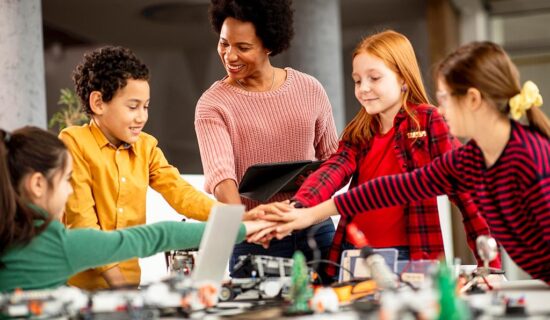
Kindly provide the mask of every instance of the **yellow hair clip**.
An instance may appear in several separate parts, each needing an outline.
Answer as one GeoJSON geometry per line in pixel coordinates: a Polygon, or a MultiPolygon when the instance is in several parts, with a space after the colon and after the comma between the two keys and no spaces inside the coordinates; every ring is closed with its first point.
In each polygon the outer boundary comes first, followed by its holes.
{"type": "Polygon", "coordinates": [[[510,113],[513,119],[518,120],[524,115],[526,111],[532,107],[539,107],[543,104],[543,100],[538,88],[532,81],[527,81],[524,85],[519,94],[517,94],[509,100],[510,109],[510,113]]]}

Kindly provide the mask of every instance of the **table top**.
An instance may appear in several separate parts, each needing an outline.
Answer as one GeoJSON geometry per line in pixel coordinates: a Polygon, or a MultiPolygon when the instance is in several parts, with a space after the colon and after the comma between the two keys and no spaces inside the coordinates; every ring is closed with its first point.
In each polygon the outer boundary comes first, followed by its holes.
{"type": "MultiPolygon", "coordinates": [[[[463,295],[461,298],[473,307],[483,311],[481,315],[480,319],[502,319],[505,309],[504,299],[516,300],[523,299],[526,314],[515,315],[513,319],[546,319],[550,318],[550,287],[541,281],[535,280],[519,280],[513,281],[497,282],[493,283],[494,289],[480,294],[473,294],[463,295]]],[[[284,317],[283,312],[283,307],[274,305],[267,304],[265,307],[259,306],[253,310],[247,311],[246,308],[251,306],[253,302],[243,302],[241,305],[242,309],[235,308],[232,312],[227,310],[211,314],[197,314],[192,318],[219,319],[290,319],[290,317],[284,317]]],[[[327,314],[315,314],[304,316],[292,317],[292,319],[327,319],[327,315],[331,320],[348,319],[379,319],[379,312],[361,313],[355,310],[350,306],[341,308],[339,312],[327,314]]],[[[396,292],[391,298],[398,304],[404,302],[396,300],[410,298],[411,295],[400,295],[396,292]]],[[[224,308],[239,307],[239,303],[221,303],[219,307],[224,308]]],[[[419,293],[413,293],[413,295],[419,296],[419,293]]]]}

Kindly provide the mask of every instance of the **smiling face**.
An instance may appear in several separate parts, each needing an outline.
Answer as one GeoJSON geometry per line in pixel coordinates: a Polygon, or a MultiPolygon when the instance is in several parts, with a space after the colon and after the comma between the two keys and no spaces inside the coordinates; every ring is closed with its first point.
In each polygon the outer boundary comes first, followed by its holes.
{"type": "MultiPolygon", "coordinates": [[[[103,102],[99,97],[95,102],[91,102],[94,113],[94,119],[103,133],[112,145],[118,146],[124,142],[130,144],[135,143],[139,136],[148,119],[148,111],[150,95],[150,88],[148,82],[144,80],[127,79],[127,85],[116,92],[112,100],[108,102],[103,102]]],[[[96,90],[95,94],[100,94],[96,90]]]]}
{"type": "Polygon", "coordinates": [[[355,85],[355,96],[360,103],[370,115],[391,115],[392,119],[402,106],[402,90],[403,82],[394,71],[388,68],[382,60],[374,56],[367,53],[358,53],[353,60],[353,70],[352,75],[355,85]]]}
{"type": "Polygon", "coordinates": [[[229,77],[232,81],[245,80],[248,78],[259,78],[264,68],[269,67],[268,51],[263,45],[259,37],[257,37],[254,25],[250,22],[245,22],[229,17],[225,19],[220,32],[220,36],[217,49],[223,65],[226,70],[229,77]]]}

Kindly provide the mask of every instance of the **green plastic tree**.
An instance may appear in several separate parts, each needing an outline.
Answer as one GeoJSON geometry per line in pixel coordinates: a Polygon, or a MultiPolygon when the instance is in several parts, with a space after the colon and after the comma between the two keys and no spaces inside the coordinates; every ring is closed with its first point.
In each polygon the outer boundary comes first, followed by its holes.
{"type": "Polygon", "coordinates": [[[452,271],[443,258],[441,260],[437,272],[435,276],[437,288],[440,294],[439,302],[440,306],[439,320],[457,320],[470,319],[470,315],[463,301],[458,298],[456,294],[456,282],[452,275],[452,271]]]}
{"type": "Polygon", "coordinates": [[[313,295],[314,294],[310,285],[310,280],[306,263],[305,258],[302,252],[296,251],[293,256],[294,261],[291,279],[292,283],[290,291],[290,295],[292,304],[285,313],[289,314],[306,314],[313,313],[308,304],[313,295]]]}

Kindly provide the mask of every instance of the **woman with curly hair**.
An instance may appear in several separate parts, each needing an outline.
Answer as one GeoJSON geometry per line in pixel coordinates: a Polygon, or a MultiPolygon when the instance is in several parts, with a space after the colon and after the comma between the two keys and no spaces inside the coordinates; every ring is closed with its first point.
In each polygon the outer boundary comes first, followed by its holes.
{"type": "MultiPolygon", "coordinates": [[[[236,204],[243,203],[249,208],[259,203],[240,197],[237,187],[248,167],[255,164],[286,161],[326,159],[337,149],[337,136],[330,103],[325,91],[319,82],[311,76],[290,68],[279,68],[272,65],[270,58],[289,48],[293,32],[293,11],[289,0],[276,1],[268,0],[212,0],[209,12],[212,26],[219,37],[217,50],[227,75],[214,83],[201,97],[196,106],[195,123],[206,181],[205,186],[206,191],[215,195],[219,201],[236,204]]],[[[307,229],[271,244],[269,250],[254,244],[241,244],[236,247],[230,265],[231,270],[239,255],[254,254],[289,257],[299,248],[311,259],[311,251],[306,243],[307,229]]],[[[316,240],[324,255],[328,252],[334,231],[333,223],[327,219],[316,233],[316,240]]],[[[276,201],[289,199],[293,194],[279,193],[269,200],[276,201]]]]}

